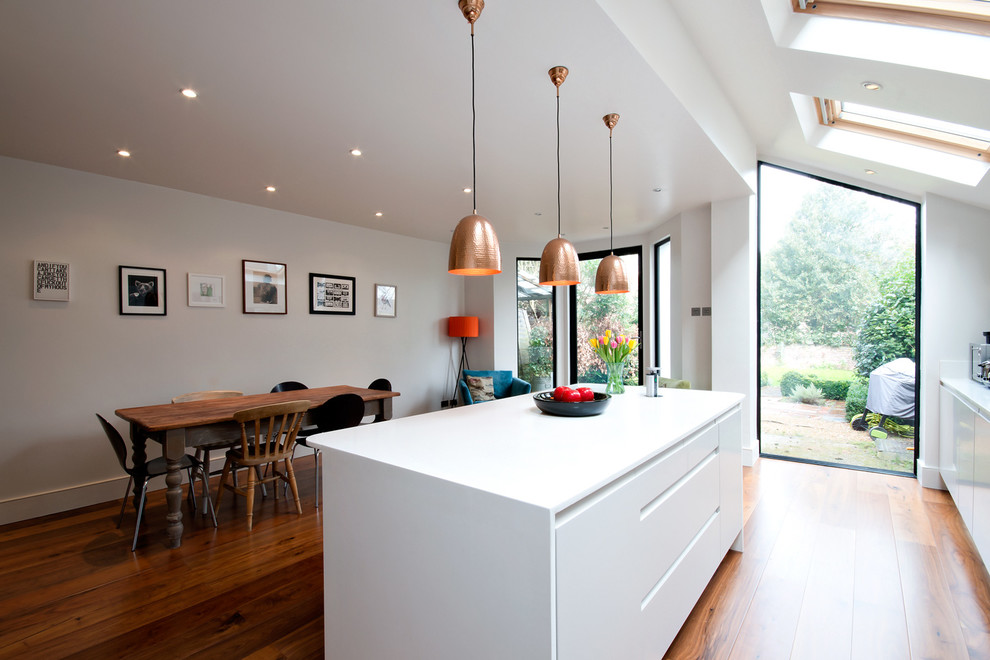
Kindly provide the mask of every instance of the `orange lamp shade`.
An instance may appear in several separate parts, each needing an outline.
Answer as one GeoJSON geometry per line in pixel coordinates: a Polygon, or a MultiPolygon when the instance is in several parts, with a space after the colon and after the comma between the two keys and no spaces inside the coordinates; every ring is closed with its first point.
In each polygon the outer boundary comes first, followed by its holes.
{"type": "Polygon", "coordinates": [[[479,334],[478,317],[474,316],[453,316],[448,318],[448,337],[478,337],[479,334]]]}

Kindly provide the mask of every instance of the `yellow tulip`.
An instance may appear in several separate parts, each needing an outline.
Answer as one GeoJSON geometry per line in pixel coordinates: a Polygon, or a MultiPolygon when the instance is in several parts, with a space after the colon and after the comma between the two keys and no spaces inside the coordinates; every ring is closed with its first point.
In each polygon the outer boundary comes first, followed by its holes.
{"type": "Polygon", "coordinates": [[[596,337],[591,337],[593,338],[590,338],[589,342],[592,348],[597,348],[598,346],[598,342],[596,337]]]}
{"type": "Polygon", "coordinates": [[[630,351],[634,349],[637,343],[635,339],[630,339],[629,342],[629,349],[630,351]]]}
{"type": "Polygon", "coordinates": [[[607,329],[604,336],[608,339],[611,337],[611,330],[609,329],[607,329]]]}

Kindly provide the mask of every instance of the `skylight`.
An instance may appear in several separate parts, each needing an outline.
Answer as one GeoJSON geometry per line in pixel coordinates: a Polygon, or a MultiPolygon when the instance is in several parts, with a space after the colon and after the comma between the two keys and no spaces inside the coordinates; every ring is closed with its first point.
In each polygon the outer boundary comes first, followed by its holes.
{"type": "Polygon", "coordinates": [[[863,133],[907,143],[956,155],[990,162],[990,131],[925,117],[865,105],[820,98],[816,98],[819,122],[826,126],[863,133]]]}
{"type": "Polygon", "coordinates": [[[990,0],[792,0],[795,12],[810,14],[932,28],[990,36],[990,0]]]}

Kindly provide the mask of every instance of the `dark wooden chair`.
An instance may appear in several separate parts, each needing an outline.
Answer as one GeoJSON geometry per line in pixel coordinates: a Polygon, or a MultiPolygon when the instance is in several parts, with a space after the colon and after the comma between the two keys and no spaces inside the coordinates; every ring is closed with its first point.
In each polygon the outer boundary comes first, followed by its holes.
{"type": "MultiPolygon", "coordinates": [[[[220,470],[212,471],[210,452],[215,449],[227,449],[233,446],[239,441],[236,437],[230,438],[219,438],[203,444],[197,444],[195,452],[195,458],[203,463],[206,475],[213,475],[218,474],[220,470]]],[[[236,397],[243,396],[243,392],[232,390],[211,390],[186,393],[172,398],[172,403],[178,403],[236,397]]],[[[208,477],[203,484],[203,492],[208,494],[209,486],[208,477]]],[[[206,515],[205,504],[201,514],[206,515]]]]}
{"type": "Polygon", "coordinates": [[[296,381],[285,381],[277,384],[271,389],[271,393],[290,391],[295,391],[309,389],[307,386],[300,382],[296,381]]]}
{"type": "Polygon", "coordinates": [[[316,425],[315,429],[305,428],[296,438],[296,443],[312,450],[316,467],[316,506],[319,506],[319,497],[321,468],[319,452],[317,448],[310,445],[307,438],[318,433],[328,432],[359,425],[364,416],[364,402],[361,396],[350,393],[335,396],[329,399],[320,406],[314,409],[311,415],[316,425]]]}
{"type": "MultiPolygon", "coordinates": [[[[256,483],[282,481],[291,489],[298,514],[302,511],[291,460],[296,438],[304,415],[311,405],[307,399],[246,409],[235,413],[234,420],[239,423],[241,432],[240,445],[227,451],[226,459],[218,488],[217,503],[218,508],[225,489],[246,497],[248,530],[253,528],[254,491],[256,483]],[[247,484],[243,487],[227,483],[228,474],[242,467],[247,468],[247,484]],[[270,474],[260,475],[259,467],[271,465],[270,474]],[[283,464],[285,470],[279,470],[279,461],[283,464]]],[[[273,490],[277,500],[279,490],[277,485],[273,490]]]]}
{"type": "MultiPolygon", "coordinates": [[[[138,478],[142,478],[141,488],[137,516],[131,551],[135,551],[143,515],[148,483],[153,478],[166,474],[167,470],[166,460],[161,457],[146,462],[142,470],[136,465],[128,468],[126,443],[118,430],[103,417],[96,414],[109,440],[121,467],[129,476],[117,524],[117,529],[121,525],[132,482],[138,478]]],[[[202,462],[191,456],[185,454],[180,461],[180,468],[186,470],[194,511],[196,507],[193,472],[198,470],[205,480],[205,473],[202,462]]],[[[218,526],[208,488],[205,492],[206,503],[212,516],[214,526],[218,526]]]]}

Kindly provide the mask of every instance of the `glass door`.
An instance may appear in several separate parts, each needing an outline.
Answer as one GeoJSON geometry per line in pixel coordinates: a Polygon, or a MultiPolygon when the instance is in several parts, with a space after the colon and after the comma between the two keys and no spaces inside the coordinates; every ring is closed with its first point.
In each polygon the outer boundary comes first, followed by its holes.
{"type": "Polygon", "coordinates": [[[554,386],[555,360],[555,324],[553,287],[539,285],[539,259],[518,258],[517,263],[517,369],[518,377],[530,383],[533,392],[549,389],[554,386]]]}
{"type": "Polygon", "coordinates": [[[916,470],[919,278],[919,205],[780,167],[759,165],[759,260],[760,368],[759,431],[761,455],[911,475],[916,470]]]}

